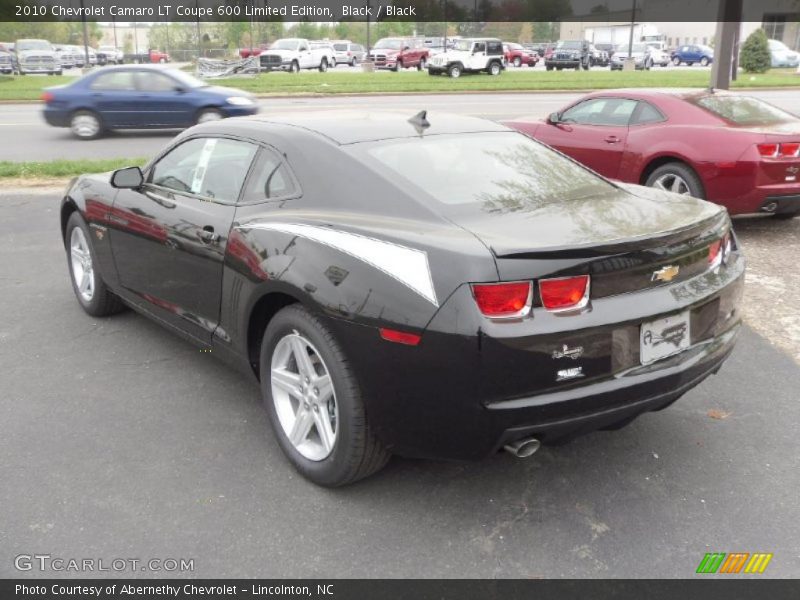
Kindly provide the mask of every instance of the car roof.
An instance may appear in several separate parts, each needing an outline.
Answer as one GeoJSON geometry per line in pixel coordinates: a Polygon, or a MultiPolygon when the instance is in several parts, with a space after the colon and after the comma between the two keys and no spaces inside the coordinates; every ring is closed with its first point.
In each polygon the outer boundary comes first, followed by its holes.
{"type": "Polygon", "coordinates": [[[714,90],[695,88],[620,88],[622,89],[605,90],[592,93],[588,96],[595,97],[623,95],[633,98],[649,98],[661,96],[672,97],[682,99],[710,95],[737,95],[724,90],[714,90]]]}
{"type": "MultiPolygon", "coordinates": [[[[512,130],[502,125],[488,120],[445,113],[427,112],[426,119],[430,126],[423,128],[410,120],[420,117],[416,112],[379,111],[364,112],[360,111],[332,110],[303,113],[294,113],[253,116],[235,120],[239,122],[248,121],[255,125],[254,130],[258,128],[258,124],[268,125],[277,124],[296,128],[322,136],[335,143],[342,145],[387,139],[408,138],[431,135],[488,132],[507,132],[512,130]]],[[[219,126],[224,128],[224,121],[219,126]]]]}

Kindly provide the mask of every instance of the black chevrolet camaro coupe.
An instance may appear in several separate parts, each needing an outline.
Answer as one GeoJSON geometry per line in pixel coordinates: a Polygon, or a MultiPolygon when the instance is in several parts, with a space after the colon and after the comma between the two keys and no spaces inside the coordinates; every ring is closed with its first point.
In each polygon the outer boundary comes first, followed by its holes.
{"type": "Polygon", "coordinates": [[[555,444],[592,430],[619,428],[643,412],[663,409],[720,367],[737,338],[744,265],[726,210],[706,202],[660,190],[610,182],[525,135],[488,121],[445,115],[320,113],[293,116],[243,118],[200,125],[184,132],[146,166],[77,178],[68,188],[61,209],[62,232],[75,294],[86,313],[102,317],[129,305],[256,378],[279,443],[292,464],[310,480],[328,487],[352,482],[381,469],[391,454],[467,460],[481,458],[502,449],[527,457],[542,444],[555,444]]]}

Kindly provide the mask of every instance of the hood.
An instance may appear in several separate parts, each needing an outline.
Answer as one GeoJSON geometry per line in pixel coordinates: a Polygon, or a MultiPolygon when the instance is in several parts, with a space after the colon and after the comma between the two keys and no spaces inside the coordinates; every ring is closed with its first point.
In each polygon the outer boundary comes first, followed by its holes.
{"type": "Polygon", "coordinates": [[[210,86],[198,88],[198,90],[206,93],[225,98],[228,97],[243,97],[255,100],[255,96],[254,95],[239,89],[220,86],[210,86]]]}
{"type": "Polygon", "coordinates": [[[56,58],[58,53],[53,50],[26,50],[22,51],[18,51],[17,54],[18,58],[24,58],[30,56],[48,56],[56,58]]]}
{"type": "Polygon", "coordinates": [[[373,48],[370,52],[370,54],[377,54],[377,53],[389,55],[394,55],[399,54],[400,50],[391,48],[373,48]]]}
{"type": "Polygon", "coordinates": [[[296,56],[298,52],[296,50],[274,49],[269,49],[271,50],[266,50],[261,53],[260,56],[272,55],[276,55],[282,58],[290,58],[296,56]]]}
{"type": "Polygon", "coordinates": [[[489,212],[480,208],[447,216],[459,225],[474,234],[486,244],[497,257],[510,257],[535,253],[548,253],[568,250],[574,252],[604,250],[623,251],[652,245],[653,241],[706,228],[716,220],[727,219],[725,210],[717,205],[690,197],[635,185],[620,184],[619,186],[598,185],[599,193],[576,199],[553,198],[506,212],[489,212]]]}
{"type": "MultiPolygon", "coordinates": [[[[628,52],[617,52],[614,54],[614,58],[618,58],[622,59],[630,57],[629,56],[628,52]]],[[[642,59],[646,53],[642,52],[634,52],[629,55],[635,59],[642,59]]]]}

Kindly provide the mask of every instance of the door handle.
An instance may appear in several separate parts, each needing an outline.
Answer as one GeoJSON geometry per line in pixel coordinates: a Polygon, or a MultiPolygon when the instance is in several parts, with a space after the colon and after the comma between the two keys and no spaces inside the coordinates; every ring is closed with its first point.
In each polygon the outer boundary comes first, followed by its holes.
{"type": "Polygon", "coordinates": [[[202,241],[213,244],[218,242],[220,238],[219,234],[214,233],[214,228],[211,226],[205,226],[202,230],[198,231],[198,236],[202,241]]]}
{"type": "Polygon", "coordinates": [[[604,141],[610,144],[614,144],[619,142],[620,138],[614,135],[610,135],[605,138],[604,141]]]}

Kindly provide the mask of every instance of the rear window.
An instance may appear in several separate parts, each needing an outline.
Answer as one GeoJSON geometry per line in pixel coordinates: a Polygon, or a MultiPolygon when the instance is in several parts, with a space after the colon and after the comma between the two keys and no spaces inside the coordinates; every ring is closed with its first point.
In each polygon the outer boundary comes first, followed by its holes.
{"type": "Polygon", "coordinates": [[[355,145],[353,152],[363,152],[364,158],[393,179],[409,182],[443,204],[454,205],[481,204],[483,210],[491,212],[511,212],[584,197],[613,188],[612,184],[543,145],[517,132],[499,132],[450,135],[440,135],[355,145]]]}
{"type": "Polygon", "coordinates": [[[334,44],[334,49],[337,51],[347,51],[348,47],[348,45],[346,44],[334,44]]]}
{"type": "Polygon", "coordinates": [[[688,101],[734,124],[744,126],[756,126],[773,125],[790,122],[797,121],[797,117],[759,99],[743,96],[710,95],[696,98],[689,98],[688,101]]]}

